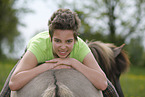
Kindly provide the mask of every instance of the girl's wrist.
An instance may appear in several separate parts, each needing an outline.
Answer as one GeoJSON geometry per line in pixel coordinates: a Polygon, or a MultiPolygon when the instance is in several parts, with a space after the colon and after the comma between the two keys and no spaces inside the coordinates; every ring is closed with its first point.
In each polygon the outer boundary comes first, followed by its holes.
{"type": "Polygon", "coordinates": [[[79,61],[73,58],[71,58],[71,66],[76,69],[78,68],[76,67],[80,64],[78,63],[79,61]]]}

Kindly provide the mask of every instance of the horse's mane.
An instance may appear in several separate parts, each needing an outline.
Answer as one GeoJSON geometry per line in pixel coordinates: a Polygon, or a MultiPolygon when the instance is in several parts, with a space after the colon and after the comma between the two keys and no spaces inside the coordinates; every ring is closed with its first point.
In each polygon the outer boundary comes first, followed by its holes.
{"type": "Polygon", "coordinates": [[[105,45],[103,45],[105,44],[99,41],[95,41],[97,42],[90,42],[88,45],[90,48],[95,58],[99,64],[100,65],[104,65],[102,69],[106,70],[106,73],[110,72],[108,70],[112,69],[111,68],[111,63],[113,62],[114,64],[115,60],[114,62],[113,51],[105,45]]]}
{"type": "Polygon", "coordinates": [[[96,42],[89,42],[88,45],[90,48],[95,58],[102,69],[106,74],[108,78],[109,78],[112,83],[113,83],[113,80],[117,78],[115,77],[120,77],[120,74],[127,70],[129,66],[129,64],[130,62],[126,53],[124,50],[121,50],[119,54],[118,52],[118,55],[115,55],[114,53],[117,47],[114,45],[110,43],[105,43],[98,41],[94,41],[96,42]]]}
{"type": "MultiPolygon", "coordinates": [[[[120,73],[122,73],[128,70],[130,64],[129,57],[127,54],[127,52],[125,50],[121,49],[120,53],[116,56],[115,57],[116,64],[118,68],[116,69],[118,69],[120,73]]],[[[117,48],[119,48],[114,45],[109,43],[107,43],[105,44],[115,52],[114,50],[117,48]]]]}

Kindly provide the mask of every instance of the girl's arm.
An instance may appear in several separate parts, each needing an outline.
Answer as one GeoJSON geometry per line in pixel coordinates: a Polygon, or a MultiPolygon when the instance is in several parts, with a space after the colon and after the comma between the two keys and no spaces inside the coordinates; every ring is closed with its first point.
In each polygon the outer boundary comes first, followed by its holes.
{"type": "Polygon", "coordinates": [[[91,51],[90,54],[89,52],[85,58],[84,57],[83,63],[80,62],[76,60],[77,61],[73,61],[77,63],[76,64],[74,63],[72,64],[75,69],[76,69],[85,75],[92,83],[97,89],[104,90],[106,89],[108,84],[107,83],[107,79],[105,74],[100,67],[94,57],[91,51]]]}
{"type": "Polygon", "coordinates": [[[54,67],[58,64],[52,63],[45,63],[41,65],[37,66],[38,63],[36,58],[34,54],[32,52],[28,51],[27,51],[16,68],[14,72],[11,77],[9,84],[10,89],[14,91],[14,90],[18,90],[28,83],[28,82],[39,74],[50,69],[56,68],[54,67]]]}

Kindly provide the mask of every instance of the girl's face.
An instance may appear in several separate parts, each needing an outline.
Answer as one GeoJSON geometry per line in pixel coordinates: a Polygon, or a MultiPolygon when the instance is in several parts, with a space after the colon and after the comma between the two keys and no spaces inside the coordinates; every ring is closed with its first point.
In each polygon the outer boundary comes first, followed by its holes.
{"type": "Polygon", "coordinates": [[[74,37],[73,30],[64,30],[56,29],[58,30],[54,30],[53,37],[52,36],[53,51],[54,57],[65,58],[67,58],[71,52],[73,48],[75,42],[74,37]]]}

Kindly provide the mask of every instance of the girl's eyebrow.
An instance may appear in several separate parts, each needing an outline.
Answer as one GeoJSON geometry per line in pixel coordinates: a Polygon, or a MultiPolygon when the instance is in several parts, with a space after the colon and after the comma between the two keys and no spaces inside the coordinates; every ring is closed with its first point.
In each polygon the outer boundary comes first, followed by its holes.
{"type": "Polygon", "coordinates": [[[67,42],[68,40],[71,41],[74,39],[68,39],[67,42]]]}
{"type": "Polygon", "coordinates": [[[54,38],[55,41],[60,41],[62,40],[58,38],[54,38]]]}
{"type": "MultiPolygon", "coordinates": [[[[56,40],[60,40],[62,39],[56,38],[53,39],[56,40]]],[[[74,39],[67,39],[67,41],[70,40],[68,41],[72,40],[71,41],[74,39]]]]}
{"type": "Polygon", "coordinates": [[[58,38],[53,38],[56,40],[61,40],[58,38]]]}

